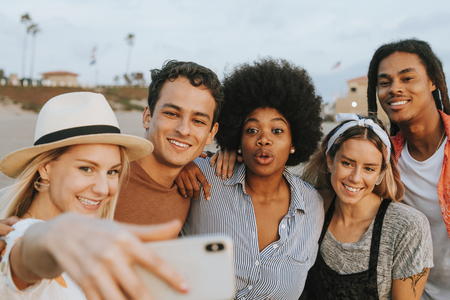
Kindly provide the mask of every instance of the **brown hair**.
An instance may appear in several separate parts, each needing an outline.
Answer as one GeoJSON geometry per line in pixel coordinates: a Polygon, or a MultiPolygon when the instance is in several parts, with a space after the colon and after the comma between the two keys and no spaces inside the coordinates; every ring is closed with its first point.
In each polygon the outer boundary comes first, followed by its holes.
{"type": "Polygon", "coordinates": [[[149,86],[148,101],[150,116],[153,116],[156,104],[160,97],[161,90],[166,81],[173,81],[180,76],[183,76],[189,80],[192,86],[197,87],[203,86],[210,91],[216,103],[212,125],[213,126],[216,122],[221,109],[222,104],[224,100],[224,95],[220,81],[217,76],[212,70],[192,62],[184,62],[173,60],[169,60],[164,63],[161,69],[155,69],[151,70],[151,82],[149,86]]]}

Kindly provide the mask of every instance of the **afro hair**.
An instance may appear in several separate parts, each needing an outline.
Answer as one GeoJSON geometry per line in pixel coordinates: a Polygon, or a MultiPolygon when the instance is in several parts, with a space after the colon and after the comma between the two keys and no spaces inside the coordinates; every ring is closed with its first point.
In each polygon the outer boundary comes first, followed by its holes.
{"type": "Polygon", "coordinates": [[[297,149],[294,154],[290,154],[286,166],[294,166],[306,161],[316,150],[323,135],[321,128],[321,97],[316,94],[312,80],[304,69],[296,66],[283,59],[274,59],[269,57],[255,61],[253,65],[245,63],[236,67],[231,74],[227,74],[223,80],[224,102],[218,120],[220,128],[215,138],[218,144],[222,149],[237,150],[240,144],[244,122],[247,116],[257,108],[274,108],[284,116],[290,125],[293,146],[297,149]]]}

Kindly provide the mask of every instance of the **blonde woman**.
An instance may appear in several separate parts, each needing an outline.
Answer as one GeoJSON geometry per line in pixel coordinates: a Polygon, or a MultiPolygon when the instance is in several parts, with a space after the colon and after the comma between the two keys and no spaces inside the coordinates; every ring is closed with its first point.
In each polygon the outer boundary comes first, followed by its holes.
{"type": "Polygon", "coordinates": [[[0,266],[0,299],[106,299],[138,299],[151,297],[149,292],[138,279],[131,264],[140,264],[157,274],[179,291],[187,291],[187,286],[182,277],[169,266],[160,260],[145,248],[141,241],[175,237],[180,228],[179,222],[168,223],[158,228],[145,226],[126,226],[112,221],[118,193],[122,182],[126,179],[128,162],[146,156],[154,149],[149,141],[136,137],[121,134],[116,118],[105,98],[99,94],[81,92],[61,95],[53,98],[44,105],[38,118],[33,146],[10,153],[0,163],[0,169],[6,175],[16,178],[16,182],[1,191],[0,204],[0,219],[17,216],[21,219],[5,237],[6,247],[0,266]]]}
{"type": "Polygon", "coordinates": [[[404,193],[404,188],[400,181],[399,173],[391,154],[391,144],[388,135],[380,122],[376,119],[363,118],[354,114],[338,114],[337,121],[344,121],[326,136],[319,150],[311,159],[304,171],[302,179],[317,187],[329,189],[321,190],[326,212],[325,221],[319,241],[319,252],[315,263],[309,273],[301,299],[337,299],[392,299],[399,300],[420,299],[429,272],[429,268],[433,267],[431,235],[428,221],[424,215],[412,207],[399,203],[404,193]]]}

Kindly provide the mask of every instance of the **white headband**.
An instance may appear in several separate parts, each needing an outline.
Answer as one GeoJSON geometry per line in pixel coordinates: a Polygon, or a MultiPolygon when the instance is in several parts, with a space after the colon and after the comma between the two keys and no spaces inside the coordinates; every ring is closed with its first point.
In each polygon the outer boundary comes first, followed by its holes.
{"type": "Polygon", "coordinates": [[[383,129],[379,125],[375,123],[370,119],[365,119],[360,116],[356,114],[350,113],[340,113],[335,116],[336,121],[340,122],[345,121],[350,121],[343,124],[334,131],[328,143],[326,153],[327,154],[332,145],[335,143],[336,139],[340,136],[348,129],[355,126],[360,126],[369,128],[375,132],[385,145],[387,149],[386,163],[389,163],[390,157],[391,145],[389,137],[383,129]]]}

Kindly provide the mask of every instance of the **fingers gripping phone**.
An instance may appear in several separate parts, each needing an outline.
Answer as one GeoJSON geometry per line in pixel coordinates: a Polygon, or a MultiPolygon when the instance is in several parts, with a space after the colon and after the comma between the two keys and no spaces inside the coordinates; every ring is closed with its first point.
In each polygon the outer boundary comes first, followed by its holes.
{"type": "Polygon", "coordinates": [[[227,300],[233,298],[235,293],[235,284],[232,241],[229,237],[222,235],[200,235],[198,236],[191,236],[178,239],[158,242],[150,242],[145,244],[155,253],[173,265],[179,272],[183,274],[190,284],[191,289],[188,294],[182,294],[175,291],[168,285],[160,279],[145,269],[137,265],[135,267],[136,271],[144,283],[150,291],[155,300],[227,300]]]}

